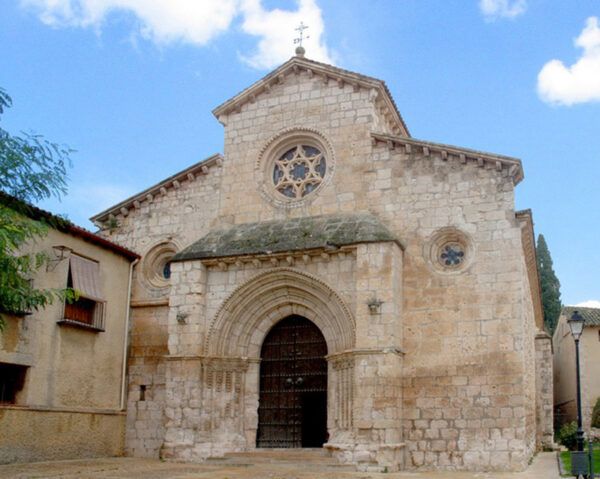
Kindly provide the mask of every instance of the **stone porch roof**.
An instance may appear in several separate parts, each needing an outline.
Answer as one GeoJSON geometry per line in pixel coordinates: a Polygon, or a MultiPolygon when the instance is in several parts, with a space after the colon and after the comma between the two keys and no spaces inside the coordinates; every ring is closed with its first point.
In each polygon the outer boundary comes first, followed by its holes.
{"type": "Polygon", "coordinates": [[[564,306],[560,314],[564,316],[568,319],[570,318],[574,311],[578,311],[585,320],[585,326],[600,326],[600,308],[594,308],[574,306],[564,306]]]}
{"type": "Polygon", "coordinates": [[[395,242],[403,249],[402,245],[376,217],[370,214],[338,214],[261,222],[237,225],[229,228],[211,232],[173,257],[172,261],[180,261],[198,259],[209,259],[260,254],[266,254],[319,249],[336,249],[342,246],[362,243],[385,242],[395,242]]]}

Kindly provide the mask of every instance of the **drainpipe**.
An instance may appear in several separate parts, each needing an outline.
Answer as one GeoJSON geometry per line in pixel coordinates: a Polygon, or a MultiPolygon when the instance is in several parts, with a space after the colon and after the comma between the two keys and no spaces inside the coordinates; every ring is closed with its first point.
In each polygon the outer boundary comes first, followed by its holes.
{"type": "Polygon", "coordinates": [[[139,257],[130,264],[128,287],[126,311],[126,316],[125,331],[123,343],[123,351],[122,374],[120,397],[120,410],[125,411],[125,391],[126,385],[127,363],[127,351],[129,335],[129,329],[132,283],[133,269],[139,261],[139,257]]]}

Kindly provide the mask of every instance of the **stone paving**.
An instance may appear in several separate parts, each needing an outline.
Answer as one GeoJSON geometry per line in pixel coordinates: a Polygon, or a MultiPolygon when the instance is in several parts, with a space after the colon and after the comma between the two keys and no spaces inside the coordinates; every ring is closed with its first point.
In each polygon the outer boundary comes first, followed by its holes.
{"type": "Polygon", "coordinates": [[[45,462],[7,465],[0,466],[0,478],[29,479],[39,479],[43,478],[62,479],[135,478],[144,479],[410,479],[559,479],[556,453],[540,453],[535,458],[531,465],[526,471],[518,473],[425,472],[377,473],[356,472],[345,466],[336,466],[328,461],[312,460],[304,462],[273,462],[246,457],[247,461],[239,457],[233,462],[216,462],[200,464],[165,462],[153,459],[131,458],[114,458],[45,462]]]}

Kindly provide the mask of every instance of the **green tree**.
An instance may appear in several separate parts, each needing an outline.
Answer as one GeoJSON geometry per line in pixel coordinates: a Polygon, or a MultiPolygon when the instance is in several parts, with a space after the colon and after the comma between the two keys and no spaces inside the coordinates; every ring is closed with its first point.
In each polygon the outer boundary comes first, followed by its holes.
{"type": "Polygon", "coordinates": [[[592,427],[596,428],[600,428],[600,397],[598,397],[594,406],[592,414],[592,418],[591,423],[592,427]]]}
{"type": "MultiPolygon", "coordinates": [[[[62,289],[35,289],[32,280],[36,271],[45,264],[48,258],[43,252],[33,253],[23,253],[23,247],[29,242],[47,233],[48,227],[59,226],[64,220],[57,218],[35,220],[30,204],[54,196],[59,198],[66,193],[66,170],[72,150],[48,141],[39,135],[24,133],[15,137],[0,127],[0,191],[5,194],[0,194],[0,331],[4,326],[4,314],[26,312],[42,308],[57,298],[61,299],[74,297],[73,291],[62,289]]],[[[0,88],[0,115],[12,105],[12,100],[5,90],[0,88]]]]}
{"type": "Polygon", "coordinates": [[[540,234],[538,238],[536,250],[537,254],[537,265],[540,282],[545,329],[552,335],[556,327],[562,306],[560,298],[560,283],[553,269],[553,262],[546,242],[544,236],[540,234]]]}

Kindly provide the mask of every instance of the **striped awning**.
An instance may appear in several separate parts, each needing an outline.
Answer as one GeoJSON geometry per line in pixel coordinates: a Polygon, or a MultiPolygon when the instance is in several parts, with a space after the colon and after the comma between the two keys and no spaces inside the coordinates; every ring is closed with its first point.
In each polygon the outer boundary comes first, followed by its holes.
{"type": "Polygon", "coordinates": [[[81,296],[98,301],[105,301],[100,282],[100,278],[99,263],[71,253],[70,258],[70,268],[73,287],[81,296]]]}

